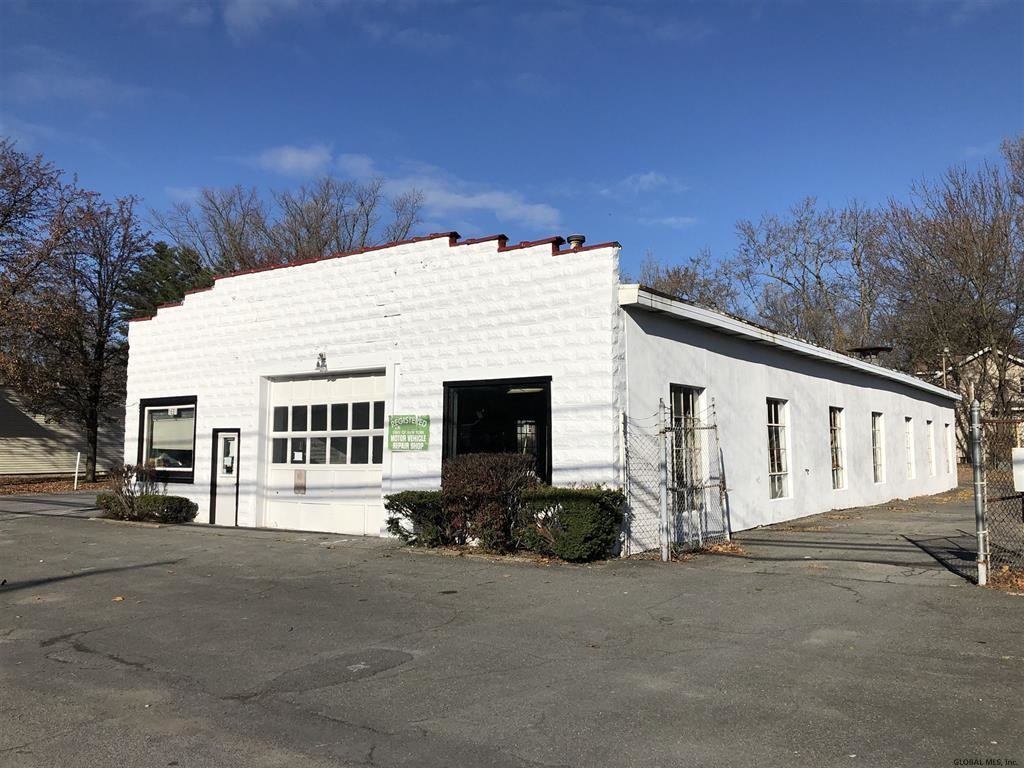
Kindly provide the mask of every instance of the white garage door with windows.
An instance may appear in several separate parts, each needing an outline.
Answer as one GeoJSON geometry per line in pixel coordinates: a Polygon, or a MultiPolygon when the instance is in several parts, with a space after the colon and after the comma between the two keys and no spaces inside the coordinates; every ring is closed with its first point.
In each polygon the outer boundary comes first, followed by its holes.
{"type": "Polygon", "coordinates": [[[385,429],[385,374],[379,373],[271,382],[268,413],[267,492],[264,526],[300,530],[380,535],[385,519],[381,493],[385,429]]]}

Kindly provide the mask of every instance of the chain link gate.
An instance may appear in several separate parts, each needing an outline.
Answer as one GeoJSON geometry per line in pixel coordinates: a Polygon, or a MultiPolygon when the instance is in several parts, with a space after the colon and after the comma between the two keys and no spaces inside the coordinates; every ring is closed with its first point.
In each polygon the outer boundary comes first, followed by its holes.
{"type": "Polygon", "coordinates": [[[1013,448],[1024,449],[1024,418],[1010,419],[984,418],[980,420],[981,431],[984,517],[987,536],[989,571],[993,575],[1003,568],[1024,571],[1024,494],[1014,489],[1013,470],[1013,448]]]}
{"type": "Polygon", "coordinates": [[[713,404],[702,413],[668,419],[663,401],[658,413],[645,418],[633,418],[623,414],[625,486],[627,501],[624,550],[626,556],[658,552],[664,561],[678,553],[729,540],[728,501],[726,481],[713,404]]]}

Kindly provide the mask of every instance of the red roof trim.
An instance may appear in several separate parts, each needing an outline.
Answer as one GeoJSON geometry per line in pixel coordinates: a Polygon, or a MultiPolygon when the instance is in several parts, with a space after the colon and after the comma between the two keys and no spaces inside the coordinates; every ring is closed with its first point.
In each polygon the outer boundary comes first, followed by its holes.
{"type": "Polygon", "coordinates": [[[565,239],[560,236],[556,236],[535,241],[523,241],[515,245],[505,245],[498,248],[498,252],[502,252],[539,246],[541,245],[550,244],[552,248],[552,255],[557,254],[561,245],[565,244],[565,239]]]}
{"type": "Polygon", "coordinates": [[[500,247],[504,247],[508,240],[508,236],[504,234],[497,234],[489,236],[462,240],[455,244],[457,245],[470,245],[493,241],[497,241],[500,243],[500,247]]]}
{"type": "Polygon", "coordinates": [[[616,241],[607,242],[584,246],[576,249],[569,248],[569,249],[557,251],[559,255],[564,255],[588,251],[611,247],[620,248],[622,247],[620,243],[616,241]]]}

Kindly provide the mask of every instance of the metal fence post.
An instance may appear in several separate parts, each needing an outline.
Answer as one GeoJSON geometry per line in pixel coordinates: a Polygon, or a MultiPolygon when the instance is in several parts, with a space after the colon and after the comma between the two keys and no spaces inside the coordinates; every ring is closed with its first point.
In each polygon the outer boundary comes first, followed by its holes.
{"type": "Polygon", "coordinates": [[[668,513],[668,497],[667,444],[666,408],[664,400],[659,398],[659,499],[660,507],[661,549],[662,561],[667,562],[670,558],[669,526],[668,513]]]}
{"type": "Polygon", "coordinates": [[[985,482],[982,461],[983,463],[980,405],[976,399],[971,402],[970,414],[971,442],[974,486],[974,498],[977,544],[976,558],[978,581],[979,586],[987,585],[988,555],[988,536],[985,518],[985,482]]]}

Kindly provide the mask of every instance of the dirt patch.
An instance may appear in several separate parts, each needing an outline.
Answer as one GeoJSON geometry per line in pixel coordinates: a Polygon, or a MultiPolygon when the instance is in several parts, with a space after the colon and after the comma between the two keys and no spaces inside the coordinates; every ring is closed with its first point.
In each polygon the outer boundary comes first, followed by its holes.
{"type": "MultiPolygon", "coordinates": [[[[0,478],[0,495],[41,494],[67,493],[75,490],[73,478],[53,477],[29,477],[22,476],[0,478]]],[[[85,483],[80,480],[78,484],[78,490],[84,490],[101,491],[107,489],[107,482],[103,480],[91,483],[85,483]]]]}
{"type": "Polygon", "coordinates": [[[461,558],[484,560],[495,562],[516,562],[547,566],[549,565],[564,562],[556,558],[528,552],[521,552],[509,554],[503,554],[488,552],[469,545],[460,547],[406,547],[405,551],[442,557],[461,558]]]}
{"type": "Polygon", "coordinates": [[[1020,569],[1013,569],[1007,566],[1003,566],[990,572],[987,586],[995,589],[1024,594],[1024,570],[1020,569]]]}

